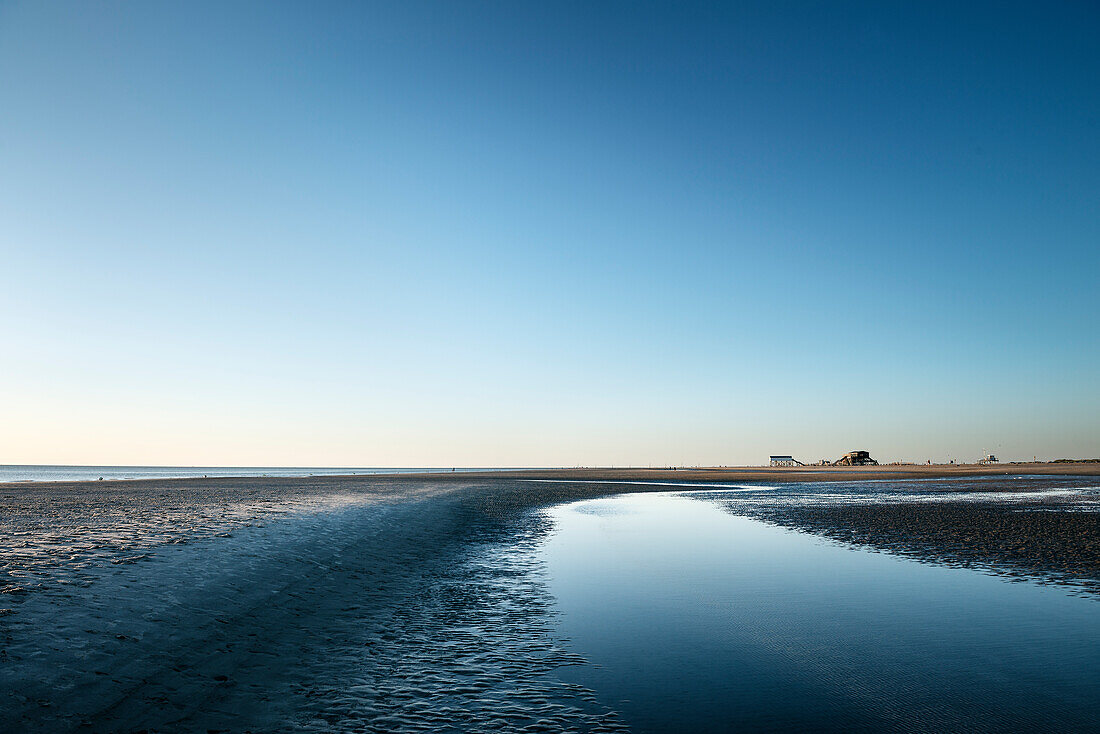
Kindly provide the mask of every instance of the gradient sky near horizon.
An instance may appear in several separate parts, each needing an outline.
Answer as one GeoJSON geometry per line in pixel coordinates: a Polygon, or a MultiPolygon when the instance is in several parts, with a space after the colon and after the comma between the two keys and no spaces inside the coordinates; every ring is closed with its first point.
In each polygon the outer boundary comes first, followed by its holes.
{"type": "Polygon", "coordinates": [[[972,460],[988,450],[1009,459],[1100,456],[1100,6],[1094,3],[492,3],[0,2],[0,463],[405,466],[533,466],[763,463],[771,452],[813,460],[860,447],[881,460],[972,460]]]}

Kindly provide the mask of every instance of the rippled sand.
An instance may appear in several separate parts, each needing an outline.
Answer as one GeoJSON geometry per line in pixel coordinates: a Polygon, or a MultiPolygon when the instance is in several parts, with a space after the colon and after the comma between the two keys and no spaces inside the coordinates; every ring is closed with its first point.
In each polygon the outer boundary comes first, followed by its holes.
{"type": "Polygon", "coordinates": [[[24,496],[6,492],[5,530],[22,551],[6,561],[7,614],[0,618],[0,717],[19,731],[226,731],[563,730],[614,731],[622,728],[614,713],[596,704],[591,693],[553,678],[553,669],[580,662],[550,639],[546,593],[526,547],[547,530],[544,520],[518,509],[527,503],[520,490],[391,480],[327,483],[310,488],[299,482],[258,488],[254,482],[211,486],[28,488],[24,496]]]}

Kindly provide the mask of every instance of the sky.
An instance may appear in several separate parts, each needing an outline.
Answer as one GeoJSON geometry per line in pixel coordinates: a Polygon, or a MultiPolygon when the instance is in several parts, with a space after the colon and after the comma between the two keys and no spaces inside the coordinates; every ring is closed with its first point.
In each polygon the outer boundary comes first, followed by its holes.
{"type": "Polygon", "coordinates": [[[766,463],[769,453],[814,460],[864,448],[881,461],[971,461],[990,451],[1006,459],[1100,456],[1100,11],[1096,3],[317,2],[0,2],[0,463],[355,466],[737,465],[766,463]]]}

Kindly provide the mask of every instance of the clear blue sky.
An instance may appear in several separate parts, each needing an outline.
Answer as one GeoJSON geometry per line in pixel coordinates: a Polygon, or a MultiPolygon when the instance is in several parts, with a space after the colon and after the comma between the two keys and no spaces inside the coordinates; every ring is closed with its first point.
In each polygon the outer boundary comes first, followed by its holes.
{"type": "Polygon", "coordinates": [[[760,464],[770,452],[815,459],[862,447],[881,459],[975,459],[984,449],[1013,458],[1100,455],[1100,8],[1094,3],[486,3],[0,2],[0,463],[421,465],[760,464]]]}

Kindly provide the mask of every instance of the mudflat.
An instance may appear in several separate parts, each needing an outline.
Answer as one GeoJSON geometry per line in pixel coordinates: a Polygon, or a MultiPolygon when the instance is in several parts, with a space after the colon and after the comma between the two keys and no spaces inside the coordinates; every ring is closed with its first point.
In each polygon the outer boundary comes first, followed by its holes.
{"type": "Polygon", "coordinates": [[[852,544],[865,545],[929,562],[967,565],[1095,593],[1100,576],[1100,465],[1036,464],[989,467],[719,468],[700,470],[597,469],[386,476],[153,480],[0,484],[0,538],[4,547],[0,584],[0,718],[22,731],[269,731],[516,730],[525,727],[618,731],[626,724],[590,690],[558,681],[552,671],[582,662],[555,642],[548,621],[552,602],[528,551],[553,529],[539,507],[626,492],[675,491],[679,485],[743,485],[771,491],[729,496],[728,511],[852,544]]]}

